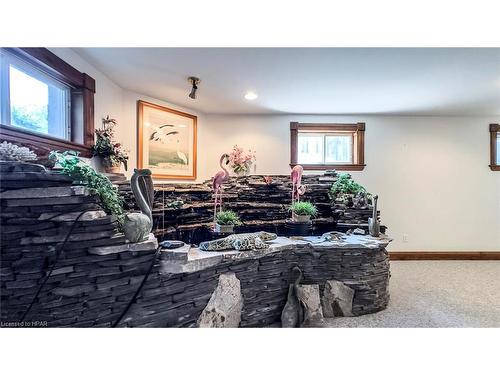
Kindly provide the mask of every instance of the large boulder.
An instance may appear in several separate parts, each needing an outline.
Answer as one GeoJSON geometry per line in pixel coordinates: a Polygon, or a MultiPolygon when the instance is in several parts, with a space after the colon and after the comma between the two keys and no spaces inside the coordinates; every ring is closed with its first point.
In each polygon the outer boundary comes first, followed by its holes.
{"type": "Polygon", "coordinates": [[[298,285],[296,291],[299,302],[303,308],[304,316],[303,315],[304,320],[301,326],[311,326],[323,322],[323,313],[320,298],[319,287],[316,283],[315,285],[298,285]]]}
{"type": "Polygon", "coordinates": [[[352,309],[354,293],[354,290],[338,280],[328,280],[325,284],[322,301],[324,316],[328,318],[331,318],[339,316],[349,317],[353,316],[352,309]]]}
{"type": "Polygon", "coordinates": [[[241,320],[241,313],[243,305],[243,298],[241,292],[240,282],[234,273],[220,274],[218,284],[207,305],[198,319],[198,326],[204,328],[237,328],[241,320]]]}

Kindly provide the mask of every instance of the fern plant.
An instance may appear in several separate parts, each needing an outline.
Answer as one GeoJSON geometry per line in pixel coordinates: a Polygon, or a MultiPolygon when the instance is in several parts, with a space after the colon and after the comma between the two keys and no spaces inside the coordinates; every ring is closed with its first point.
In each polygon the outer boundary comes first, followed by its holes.
{"type": "Polygon", "coordinates": [[[234,211],[227,210],[225,211],[220,211],[220,212],[216,214],[216,223],[220,225],[240,225],[242,224],[239,217],[234,211]]]}
{"type": "Polygon", "coordinates": [[[124,221],[123,200],[118,193],[117,189],[106,176],[97,172],[89,165],[81,161],[77,152],[71,151],[60,152],[58,151],[52,151],[49,155],[49,159],[59,164],[62,169],[62,173],[72,178],[75,183],[81,184],[87,186],[91,193],[97,195],[101,202],[103,210],[108,214],[114,215],[117,219],[120,227],[120,229],[124,221]]]}
{"type": "Polygon", "coordinates": [[[302,202],[295,202],[290,206],[289,210],[293,212],[295,215],[304,216],[316,216],[317,214],[317,210],[316,206],[312,203],[310,202],[304,201],[302,202]]]}
{"type": "Polygon", "coordinates": [[[345,194],[352,194],[354,195],[360,192],[366,193],[366,189],[361,185],[353,180],[352,179],[350,174],[346,173],[339,174],[336,182],[332,184],[330,191],[330,197],[333,201],[338,198],[342,198],[345,194]]]}

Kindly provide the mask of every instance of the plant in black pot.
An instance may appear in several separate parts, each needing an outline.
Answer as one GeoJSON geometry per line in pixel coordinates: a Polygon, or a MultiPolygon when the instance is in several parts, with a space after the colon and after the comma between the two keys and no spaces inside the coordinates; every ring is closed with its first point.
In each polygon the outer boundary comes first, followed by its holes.
{"type": "Polygon", "coordinates": [[[127,171],[127,165],[128,155],[123,149],[121,143],[115,143],[113,139],[114,137],[114,128],[117,124],[116,120],[108,117],[102,119],[102,128],[95,130],[96,137],[95,144],[92,148],[92,155],[100,158],[102,166],[107,173],[119,173],[121,165],[122,163],[127,171]]]}
{"type": "Polygon", "coordinates": [[[296,202],[291,205],[289,209],[292,213],[292,218],[294,222],[302,223],[306,223],[310,221],[312,216],[313,217],[317,215],[317,208],[313,203],[305,201],[300,202],[296,202]]]}
{"type": "Polygon", "coordinates": [[[225,211],[221,211],[216,214],[215,232],[222,233],[233,233],[235,225],[240,225],[242,224],[238,215],[233,211],[227,210],[225,211]]]}

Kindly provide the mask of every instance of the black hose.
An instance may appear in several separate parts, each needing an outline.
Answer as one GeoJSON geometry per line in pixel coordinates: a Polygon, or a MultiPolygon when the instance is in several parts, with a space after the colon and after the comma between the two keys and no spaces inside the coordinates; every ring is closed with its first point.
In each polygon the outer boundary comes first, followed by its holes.
{"type": "MultiPolygon", "coordinates": [[[[95,210],[94,208],[89,208],[79,213],[69,230],[64,239],[59,246],[54,260],[45,278],[38,288],[26,311],[23,314],[20,320],[20,323],[24,322],[40,294],[43,288],[50,277],[62,253],[65,246],[74,230],[79,222],[80,218],[87,212],[95,210]]],[[[126,314],[138,296],[149,276],[152,270],[157,257],[161,250],[161,246],[159,246],[156,251],[146,274],[133,296],[120,316],[112,326],[113,328],[117,326],[126,314]]],[[[57,214],[52,217],[53,218],[61,214],[57,214]]]]}
{"type": "Polygon", "coordinates": [[[145,275],[138,288],[131,299],[129,301],[119,317],[112,326],[112,328],[118,327],[117,326],[124,317],[132,305],[136,300],[138,296],[146,282],[154,266],[157,257],[162,247],[160,246],[159,246],[156,251],[154,255],[150,265],[145,275]]]}
{"type": "MultiPolygon", "coordinates": [[[[22,316],[20,322],[24,322],[27,316],[31,310],[41,291],[50,277],[54,269],[54,268],[58,261],[63,249],[76,226],[79,222],[79,220],[84,213],[95,210],[90,208],[81,212],[77,217],[70,228],[66,236],[56,252],[56,256],[53,262],[47,275],[43,281],[40,285],[31,302],[27,309],[22,316]]],[[[58,216],[59,214],[54,216],[58,216]]]]}

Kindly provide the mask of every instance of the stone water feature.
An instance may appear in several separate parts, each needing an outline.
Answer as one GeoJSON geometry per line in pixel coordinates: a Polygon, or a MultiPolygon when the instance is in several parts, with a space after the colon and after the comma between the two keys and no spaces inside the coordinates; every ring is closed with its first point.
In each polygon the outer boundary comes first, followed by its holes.
{"type": "MultiPolygon", "coordinates": [[[[2,167],[0,178],[1,231],[0,318],[2,326],[95,327],[109,327],[115,324],[131,300],[152,265],[152,270],[137,298],[126,312],[118,327],[192,327],[210,322],[228,326],[252,327],[279,326],[289,287],[294,280],[291,268],[294,263],[303,271],[305,285],[317,285],[322,300],[332,290],[328,280],[337,280],[353,290],[352,314],[356,316],[383,310],[388,304],[389,260],[386,249],[389,239],[384,236],[376,238],[348,234],[342,241],[317,242],[319,238],[294,239],[279,237],[269,243],[269,249],[244,251],[204,252],[189,244],[177,249],[162,249],[156,257],[157,239],[152,235],[145,241],[131,245],[118,231],[115,219],[102,211],[95,196],[89,194],[85,187],[73,185],[67,177],[32,166],[2,167]],[[241,315],[224,323],[209,312],[221,296],[238,295],[238,282],[241,299],[226,300],[225,308],[215,307],[217,316],[233,315],[241,309],[241,315]],[[64,248],[59,248],[78,215],[87,208],[64,248]],[[32,307],[26,319],[20,320],[32,302],[32,307]],[[59,250],[61,254],[56,263],[55,256],[59,250]],[[35,295],[45,280],[37,299],[35,295]],[[226,293],[228,286],[234,292],[226,293]]],[[[252,192],[242,188],[242,194],[249,202],[252,192]]],[[[196,202],[203,207],[203,200],[196,202]]]]}
{"type": "MultiPolygon", "coordinates": [[[[290,176],[286,175],[265,176],[261,175],[251,175],[243,177],[232,177],[224,186],[223,202],[225,208],[237,212],[243,222],[242,226],[236,227],[236,232],[268,231],[286,235],[285,221],[291,217],[288,208],[291,201],[291,187],[290,176]],[[271,182],[266,184],[266,178],[270,178],[271,182]]],[[[192,184],[155,184],[154,213],[155,229],[154,233],[158,238],[169,239],[179,239],[190,243],[204,241],[213,219],[213,201],[211,181],[192,184]]],[[[313,233],[318,234],[337,229],[343,231],[358,228],[367,229],[367,221],[373,212],[371,206],[351,207],[340,201],[332,202],[329,195],[330,187],[337,179],[336,175],[304,175],[301,182],[307,186],[305,194],[300,198],[316,204],[319,214],[313,220],[313,233]]],[[[130,209],[136,207],[129,183],[124,176],[110,176],[118,186],[130,209]]],[[[386,227],[382,226],[381,229],[384,234],[386,227]]]]}

